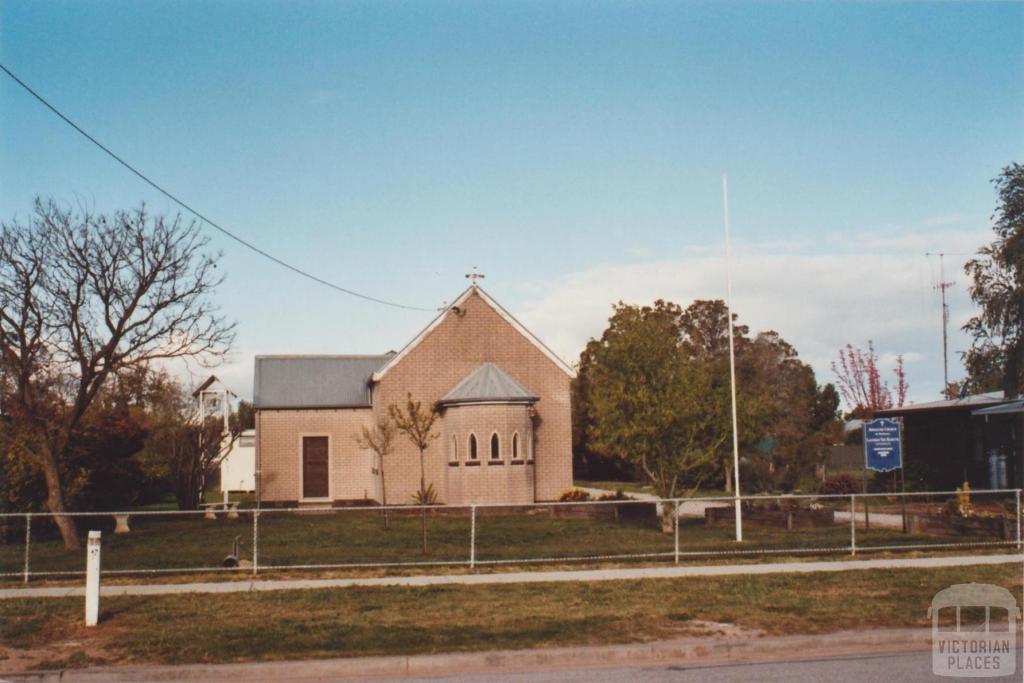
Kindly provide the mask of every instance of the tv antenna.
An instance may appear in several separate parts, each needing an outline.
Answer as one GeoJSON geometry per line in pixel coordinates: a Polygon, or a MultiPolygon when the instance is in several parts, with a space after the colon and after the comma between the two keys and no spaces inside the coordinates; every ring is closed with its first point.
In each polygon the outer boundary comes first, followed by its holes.
{"type": "Polygon", "coordinates": [[[945,252],[926,252],[925,257],[938,256],[940,269],[939,282],[932,288],[940,292],[941,304],[942,332],[943,362],[944,381],[942,394],[946,398],[953,398],[950,394],[948,368],[948,337],[949,307],[947,301],[946,290],[953,286],[955,282],[945,280],[944,267],[944,256],[949,255],[965,256],[968,254],[953,254],[945,252]]]}

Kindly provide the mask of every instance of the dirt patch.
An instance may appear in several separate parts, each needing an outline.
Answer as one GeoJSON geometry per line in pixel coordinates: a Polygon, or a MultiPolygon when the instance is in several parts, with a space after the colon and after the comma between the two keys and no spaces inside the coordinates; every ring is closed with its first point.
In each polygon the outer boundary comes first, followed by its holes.
{"type": "Polygon", "coordinates": [[[91,637],[84,639],[71,639],[53,642],[27,650],[17,649],[0,646],[0,674],[25,672],[30,671],[72,669],[95,665],[113,664],[119,659],[111,655],[108,639],[91,637]]]}

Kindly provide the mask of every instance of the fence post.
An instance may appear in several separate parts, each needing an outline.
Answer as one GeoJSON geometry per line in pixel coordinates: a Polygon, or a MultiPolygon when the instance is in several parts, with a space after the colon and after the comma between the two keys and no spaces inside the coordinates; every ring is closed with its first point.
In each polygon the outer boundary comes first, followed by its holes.
{"type": "Polygon", "coordinates": [[[1018,551],[1022,548],[1022,530],[1021,525],[1022,521],[1021,516],[1021,489],[1016,489],[1016,538],[1018,551]]]}
{"type": "Polygon", "coordinates": [[[856,556],[856,539],[855,535],[856,513],[856,494],[851,494],[850,499],[850,545],[851,555],[856,556]]]}
{"type": "Polygon", "coordinates": [[[253,511],[253,534],[252,567],[253,576],[258,575],[258,522],[259,510],[258,508],[253,511]]]}
{"type": "Polygon", "coordinates": [[[100,591],[100,564],[101,542],[101,531],[93,530],[88,533],[87,552],[86,587],[85,610],[85,626],[96,626],[98,622],[100,591]]]}
{"type": "Polygon", "coordinates": [[[475,553],[476,531],[476,504],[471,505],[471,524],[470,553],[469,566],[471,570],[475,567],[475,553]]]}
{"type": "Polygon", "coordinates": [[[674,563],[679,564],[679,514],[678,507],[674,506],[673,509],[674,533],[674,563]]]}
{"type": "Polygon", "coordinates": [[[23,583],[28,583],[30,574],[30,555],[31,533],[31,521],[32,513],[26,513],[25,549],[24,556],[23,583]]]}

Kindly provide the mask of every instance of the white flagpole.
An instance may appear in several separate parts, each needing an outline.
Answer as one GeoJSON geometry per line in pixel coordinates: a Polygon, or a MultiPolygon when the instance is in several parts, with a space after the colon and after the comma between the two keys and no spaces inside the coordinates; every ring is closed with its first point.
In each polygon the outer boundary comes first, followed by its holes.
{"type": "Polygon", "coordinates": [[[727,292],[726,301],[728,318],[727,323],[729,347],[730,377],[731,393],[734,478],[735,523],[736,541],[740,543],[743,539],[741,505],[737,413],[734,341],[731,302],[732,291],[731,284],[731,253],[727,177],[724,173],[722,178],[723,188],[724,220],[725,235],[727,292]]]}

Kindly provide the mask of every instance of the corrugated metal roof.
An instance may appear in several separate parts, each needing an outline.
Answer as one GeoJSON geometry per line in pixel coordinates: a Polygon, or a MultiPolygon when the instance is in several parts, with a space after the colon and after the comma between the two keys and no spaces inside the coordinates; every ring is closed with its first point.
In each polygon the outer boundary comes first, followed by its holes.
{"type": "Polygon", "coordinates": [[[878,411],[876,415],[895,415],[910,412],[932,410],[939,410],[977,407],[1001,403],[1007,400],[1000,391],[989,393],[977,394],[961,398],[920,403],[906,405],[900,408],[894,408],[878,411]]]}
{"type": "Polygon", "coordinates": [[[507,402],[532,403],[538,401],[538,397],[531,394],[509,375],[492,363],[483,364],[462,380],[441,399],[440,403],[445,404],[484,402],[507,402]]]}
{"type": "Polygon", "coordinates": [[[972,415],[979,416],[1007,414],[1024,413],[1024,398],[993,406],[972,411],[972,415]]]}
{"type": "Polygon", "coordinates": [[[256,408],[315,408],[370,407],[370,397],[368,383],[371,375],[393,357],[393,353],[379,355],[281,356],[257,356],[255,362],[254,403],[256,408]]]}

